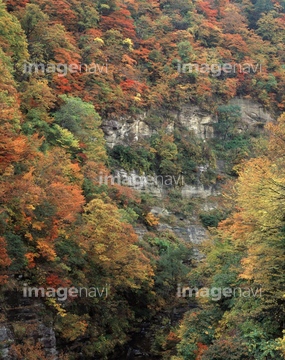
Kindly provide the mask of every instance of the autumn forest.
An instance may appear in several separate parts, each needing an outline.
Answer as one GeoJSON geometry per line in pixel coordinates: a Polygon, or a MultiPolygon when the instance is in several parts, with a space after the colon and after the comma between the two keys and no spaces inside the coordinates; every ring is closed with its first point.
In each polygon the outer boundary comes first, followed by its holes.
{"type": "Polygon", "coordinates": [[[174,360],[282,360],[285,356],[285,0],[0,0],[0,358],[8,360],[126,360],[131,359],[174,360]],[[163,179],[148,191],[148,184],[136,186],[112,180],[119,174],[131,174],[139,179],[163,179]],[[37,289],[50,293],[40,297],[37,289]]]}

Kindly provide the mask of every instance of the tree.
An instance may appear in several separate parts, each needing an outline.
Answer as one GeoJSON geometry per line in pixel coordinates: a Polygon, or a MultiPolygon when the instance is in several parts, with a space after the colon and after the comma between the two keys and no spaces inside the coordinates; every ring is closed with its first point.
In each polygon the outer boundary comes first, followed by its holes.
{"type": "Polygon", "coordinates": [[[0,2],[0,16],[1,20],[0,25],[0,36],[1,34],[0,42],[0,46],[8,56],[11,56],[12,61],[17,71],[21,71],[23,66],[24,61],[28,59],[27,42],[23,30],[19,22],[15,16],[10,14],[6,11],[5,6],[2,0],[0,2]]]}
{"type": "MultiPolygon", "coordinates": [[[[0,268],[2,271],[6,269],[11,263],[12,262],[8,255],[7,250],[7,245],[5,239],[2,237],[0,237],[0,250],[1,248],[0,257],[0,268]]],[[[7,281],[8,276],[6,275],[0,275],[0,284],[2,285],[6,283],[7,281]]]]}
{"type": "Polygon", "coordinates": [[[80,141],[80,145],[84,154],[86,154],[87,158],[91,161],[101,162],[106,160],[106,154],[104,144],[105,143],[102,130],[99,127],[101,123],[100,117],[95,111],[93,105],[82,101],[80,98],[72,98],[64,95],[60,98],[64,101],[61,107],[55,114],[55,122],[65,129],[67,129],[80,141]]]}
{"type": "Polygon", "coordinates": [[[120,221],[120,214],[114,205],[105,203],[100,199],[94,199],[85,206],[85,211],[83,215],[84,225],[79,229],[80,233],[79,237],[81,245],[87,252],[90,259],[98,265],[102,270],[102,275],[105,273],[107,283],[112,283],[114,287],[133,288],[139,288],[143,282],[150,281],[153,273],[148,260],[142,253],[136,244],[137,238],[131,226],[120,221]]]}
{"type": "Polygon", "coordinates": [[[218,136],[220,136],[223,140],[232,139],[233,137],[236,133],[236,126],[238,122],[240,119],[241,115],[239,106],[231,105],[223,105],[225,106],[220,106],[218,109],[218,121],[214,126],[216,132],[218,136]]]}

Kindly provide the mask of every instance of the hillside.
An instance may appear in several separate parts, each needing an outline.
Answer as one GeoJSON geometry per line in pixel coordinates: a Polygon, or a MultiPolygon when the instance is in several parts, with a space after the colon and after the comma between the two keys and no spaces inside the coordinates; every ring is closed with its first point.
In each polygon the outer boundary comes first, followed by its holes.
{"type": "Polygon", "coordinates": [[[284,248],[285,219],[283,206],[285,183],[284,169],[285,129],[285,2],[266,0],[210,1],[194,0],[81,0],[0,0],[0,308],[0,357],[7,360],[144,359],[177,360],[277,360],[285,358],[284,327],[284,248]]]}

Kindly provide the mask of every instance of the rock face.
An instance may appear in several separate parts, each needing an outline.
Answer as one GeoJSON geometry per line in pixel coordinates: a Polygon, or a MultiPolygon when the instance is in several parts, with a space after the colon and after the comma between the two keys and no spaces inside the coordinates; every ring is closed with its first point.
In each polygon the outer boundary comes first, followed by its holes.
{"type": "Polygon", "coordinates": [[[140,175],[134,170],[128,173],[124,169],[120,169],[115,172],[113,176],[107,176],[101,179],[102,181],[101,183],[114,185],[115,183],[123,186],[127,186],[133,189],[142,193],[148,193],[158,198],[163,198],[166,194],[168,189],[172,188],[178,185],[181,192],[182,198],[198,198],[205,199],[211,196],[219,196],[219,190],[217,186],[213,184],[208,186],[201,184],[193,185],[189,185],[185,184],[184,179],[181,175],[175,177],[170,175],[164,176],[154,174],[152,175],[146,175],[144,174],[140,175]]]}
{"type": "MultiPolygon", "coordinates": [[[[134,117],[120,117],[116,119],[107,120],[103,121],[102,128],[104,132],[107,145],[111,148],[117,145],[127,145],[146,137],[150,137],[155,131],[146,123],[147,113],[143,113],[145,114],[134,117]]],[[[217,121],[215,117],[207,113],[200,110],[198,106],[183,105],[180,112],[169,112],[167,119],[169,123],[167,130],[169,133],[173,132],[176,126],[180,127],[182,126],[189,130],[194,132],[197,136],[204,139],[211,138],[214,136],[213,124],[217,121]]]]}
{"type": "MultiPolygon", "coordinates": [[[[123,145],[127,146],[145,138],[149,138],[155,131],[147,123],[147,119],[149,114],[146,112],[141,115],[120,117],[103,121],[102,127],[105,134],[107,145],[111,148],[117,145],[123,145]]],[[[199,107],[188,104],[184,104],[179,111],[171,111],[163,118],[168,121],[167,132],[172,133],[176,127],[182,127],[194,132],[197,137],[204,139],[214,138],[214,125],[217,121],[217,117],[200,109],[199,107]]],[[[122,185],[130,187],[137,191],[149,193],[158,198],[163,199],[169,186],[169,181],[159,181],[156,173],[152,176],[141,175],[134,171],[127,173],[125,170],[121,169],[114,174],[114,181],[122,185]]],[[[274,120],[268,111],[263,109],[261,105],[249,99],[239,98],[235,98],[229,101],[229,105],[236,105],[240,107],[241,111],[241,116],[240,129],[244,130],[248,128],[261,127],[266,123],[274,120]]],[[[197,198],[201,199],[201,209],[206,211],[215,208],[214,204],[208,203],[208,199],[219,195],[219,190],[216,185],[204,186],[198,180],[197,185],[182,184],[180,187],[182,197],[186,199],[197,198]]],[[[172,226],[165,224],[160,224],[159,230],[163,231],[168,229],[173,231],[179,236],[195,244],[200,243],[207,236],[206,231],[199,223],[197,219],[184,225],[172,226]]],[[[152,208],[153,215],[160,216],[166,216],[167,209],[152,208]]],[[[219,172],[223,172],[224,165],[222,160],[218,160],[217,165],[219,172]]],[[[140,236],[142,236],[148,231],[141,227],[135,229],[140,236]]],[[[175,185],[177,178],[172,180],[172,185],[175,185]]]]}
{"type": "Polygon", "coordinates": [[[1,347],[0,354],[0,359],[13,360],[13,357],[9,353],[10,348],[17,338],[18,343],[27,336],[32,337],[37,342],[41,344],[46,356],[53,360],[57,360],[56,340],[55,333],[51,325],[47,325],[42,322],[40,314],[45,310],[44,305],[37,299],[25,298],[21,292],[11,291],[5,293],[5,308],[0,309],[2,314],[0,324],[0,343],[1,347]]]}
{"type": "Polygon", "coordinates": [[[146,174],[139,175],[136,171],[132,171],[128,173],[123,169],[119,169],[121,170],[117,170],[112,178],[113,182],[123,186],[127,186],[135,190],[142,192],[146,192],[156,197],[162,198],[164,189],[162,185],[161,180],[163,181],[163,178],[154,174],[155,175],[144,175],[146,174]]]}
{"type": "Polygon", "coordinates": [[[230,100],[229,104],[239,106],[241,110],[241,129],[245,129],[251,127],[251,128],[257,126],[264,126],[267,122],[274,121],[274,120],[270,113],[265,110],[261,105],[249,99],[237,98],[233,98],[235,99],[230,100]]]}
{"type": "MultiPolygon", "coordinates": [[[[102,127],[105,134],[105,138],[108,146],[112,148],[116,145],[127,145],[137,141],[151,136],[155,131],[146,122],[148,115],[149,114],[145,113],[140,115],[134,116],[119,117],[116,119],[107,120],[103,121],[102,127]]],[[[200,109],[199,107],[188,104],[184,104],[179,111],[170,111],[166,117],[169,124],[167,129],[170,133],[174,131],[175,127],[184,127],[189,130],[194,132],[196,136],[203,139],[214,138],[214,129],[213,125],[217,122],[217,117],[200,109]]],[[[238,105],[241,109],[241,119],[240,128],[243,130],[249,127],[262,126],[269,121],[273,121],[273,119],[269,112],[263,109],[261,105],[249,99],[239,98],[234,98],[228,102],[231,105],[238,105]]]]}
{"type": "MultiPolygon", "coordinates": [[[[193,245],[199,245],[208,235],[207,231],[203,226],[199,224],[193,223],[189,220],[185,222],[184,226],[178,225],[171,226],[167,224],[160,224],[158,228],[159,231],[171,230],[172,231],[179,237],[185,240],[186,241],[190,241],[193,245]]],[[[194,247],[195,250],[195,246],[194,247]]]]}
{"type": "Polygon", "coordinates": [[[199,107],[195,106],[188,105],[184,105],[181,110],[177,115],[178,124],[179,124],[189,130],[194,132],[197,136],[203,139],[212,138],[214,137],[214,133],[213,124],[217,121],[216,117],[212,115],[200,110],[199,107]]]}
{"type": "Polygon", "coordinates": [[[207,186],[200,184],[202,185],[187,185],[183,186],[181,190],[182,196],[184,198],[194,198],[192,197],[206,199],[207,197],[219,195],[219,191],[216,185],[213,185],[207,186]]]}
{"type": "Polygon", "coordinates": [[[13,342],[13,335],[10,327],[6,324],[2,324],[1,326],[0,324],[0,342],[1,346],[0,357],[2,359],[10,359],[9,355],[8,355],[11,342],[12,344],[13,342]]]}
{"type": "Polygon", "coordinates": [[[111,148],[117,145],[126,145],[145,137],[151,137],[152,131],[149,126],[145,123],[146,113],[135,118],[129,117],[120,117],[117,119],[103,121],[102,128],[104,132],[107,145],[111,148]]]}
{"type": "MultiPolygon", "coordinates": [[[[107,144],[111,148],[117,145],[122,145],[127,146],[132,144],[145,138],[149,138],[156,131],[148,125],[150,114],[146,113],[140,115],[124,117],[104,121],[102,126],[107,144]]],[[[197,137],[206,140],[215,136],[214,129],[214,125],[218,120],[216,116],[202,110],[198,107],[190,104],[184,104],[179,111],[171,111],[158,117],[163,118],[168,124],[166,131],[173,133],[176,128],[185,128],[190,131],[193,131],[197,137]]],[[[114,181],[142,192],[146,192],[159,199],[163,200],[167,193],[168,189],[176,185],[177,178],[171,181],[158,181],[159,177],[154,173],[152,177],[139,174],[134,171],[128,173],[121,168],[114,176],[118,178],[114,181]]],[[[198,258],[199,258],[197,247],[207,236],[207,232],[204,227],[200,224],[198,219],[188,219],[182,224],[178,218],[170,225],[167,219],[170,215],[166,209],[155,207],[151,210],[153,214],[163,219],[163,223],[158,226],[159,231],[171,230],[179,237],[192,242],[198,258]]],[[[253,129],[257,127],[261,128],[268,122],[274,120],[270,114],[259,104],[249,99],[235,98],[229,101],[229,105],[235,105],[240,107],[241,113],[241,120],[239,124],[239,130],[253,129]]],[[[200,203],[200,209],[204,211],[212,210],[216,207],[214,198],[219,195],[219,188],[214,184],[207,186],[201,184],[198,176],[196,185],[189,185],[179,181],[179,189],[183,198],[188,199],[197,198],[200,203]]],[[[225,166],[222,160],[217,160],[217,170],[222,173],[225,166]]],[[[138,227],[136,231],[141,238],[148,230],[143,227],[138,227]]],[[[200,168],[200,173],[207,169],[200,168]]]]}

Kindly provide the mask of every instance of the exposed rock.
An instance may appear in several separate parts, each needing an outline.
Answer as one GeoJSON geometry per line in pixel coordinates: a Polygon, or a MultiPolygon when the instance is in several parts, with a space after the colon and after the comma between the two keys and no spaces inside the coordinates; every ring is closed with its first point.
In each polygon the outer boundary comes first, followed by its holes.
{"type": "MultiPolygon", "coordinates": [[[[105,134],[107,145],[112,148],[116,145],[129,145],[132,143],[151,136],[155,131],[146,123],[147,113],[142,114],[142,115],[119,117],[117,119],[103,120],[102,127],[105,134]]],[[[195,133],[199,138],[208,139],[214,137],[214,129],[213,125],[217,122],[217,116],[202,110],[197,106],[189,103],[182,105],[180,111],[170,111],[166,117],[169,123],[166,129],[167,132],[172,133],[176,127],[182,126],[195,133]]],[[[272,116],[259,104],[249,99],[239,98],[237,97],[230,100],[228,104],[241,106],[241,118],[240,129],[243,130],[249,127],[263,126],[266,122],[273,121],[272,116]]]]}
{"type": "Polygon", "coordinates": [[[32,332],[33,339],[42,344],[44,350],[47,356],[52,356],[53,360],[57,360],[56,340],[55,333],[52,326],[48,326],[43,323],[40,315],[45,309],[44,304],[40,301],[41,300],[23,297],[23,294],[17,291],[9,291],[4,294],[7,299],[5,302],[7,305],[4,310],[5,318],[5,323],[0,324],[0,343],[2,346],[2,358],[6,360],[14,360],[8,355],[11,344],[19,341],[17,333],[15,330],[15,325],[24,332],[21,336],[25,334],[27,329],[32,332]]]}
{"type": "Polygon", "coordinates": [[[159,224],[158,229],[160,231],[172,230],[177,236],[183,239],[196,245],[201,244],[205,239],[208,236],[207,231],[203,226],[198,224],[190,223],[190,221],[186,221],[185,226],[171,226],[168,224],[162,223],[164,224],[159,224]]]}
{"type": "MultiPolygon", "coordinates": [[[[134,142],[149,137],[155,132],[146,122],[147,113],[132,118],[130,117],[121,117],[117,119],[103,120],[102,124],[102,128],[104,132],[107,145],[112,148],[116,145],[129,145],[134,142]]],[[[169,133],[173,133],[176,126],[180,127],[182,126],[195,133],[199,137],[205,139],[214,137],[213,125],[216,120],[217,119],[210,114],[202,111],[196,106],[186,104],[182,106],[181,110],[178,112],[169,112],[169,123],[165,130],[169,133]]]]}
{"type": "MultiPolygon", "coordinates": [[[[128,172],[123,169],[119,169],[121,170],[117,170],[113,176],[109,176],[102,180],[104,184],[118,184],[123,186],[127,186],[141,192],[146,192],[158,198],[162,198],[166,190],[171,188],[181,182],[182,178],[181,176],[176,177],[168,175],[169,176],[163,176],[155,174],[153,175],[146,175],[144,174],[140,175],[135,171],[128,172]]],[[[188,185],[186,184],[179,188],[183,198],[190,198],[197,197],[205,199],[210,196],[215,196],[219,195],[219,191],[217,185],[213,184],[208,186],[200,184],[196,185],[188,185]]]]}
{"type": "Polygon", "coordinates": [[[207,236],[207,232],[205,228],[203,226],[199,225],[191,225],[187,228],[189,239],[193,244],[201,244],[205,239],[207,236]]]}
{"type": "Polygon", "coordinates": [[[201,206],[201,210],[206,211],[206,212],[214,210],[218,208],[218,205],[219,207],[217,200],[216,202],[214,201],[207,201],[207,199],[205,199],[205,200],[201,206]]]}
{"type": "Polygon", "coordinates": [[[244,130],[250,127],[260,126],[264,126],[267,122],[274,121],[274,120],[270,113],[265,110],[260,104],[249,99],[239,98],[237,97],[230,100],[228,104],[240,106],[241,112],[241,129],[244,130]]]}
{"type": "Polygon", "coordinates": [[[170,214],[168,210],[167,209],[156,206],[155,206],[151,209],[151,213],[155,215],[156,216],[169,216],[170,214]]]}
{"type": "Polygon", "coordinates": [[[1,324],[3,325],[0,325],[0,346],[1,344],[0,357],[1,359],[5,359],[10,360],[10,357],[8,356],[10,345],[14,342],[13,335],[12,331],[9,325],[5,324],[1,324]]]}
{"type": "Polygon", "coordinates": [[[136,225],[138,226],[134,226],[135,233],[138,235],[139,239],[142,239],[143,237],[148,231],[146,227],[142,225],[136,225]]]}
{"type": "MultiPolygon", "coordinates": [[[[201,260],[202,256],[199,250],[199,246],[204,240],[208,238],[208,233],[206,229],[202,225],[194,223],[187,219],[184,226],[178,225],[174,225],[172,226],[166,223],[160,223],[158,226],[158,231],[162,232],[165,231],[171,231],[178,237],[184,239],[184,240],[193,244],[193,255],[196,260],[201,260]]],[[[178,224],[178,218],[177,221],[178,224]]]]}
{"type": "Polygon", "coordinates": [[[56,344],[56,339],[54,330],[50,327],[48,327],[42,323],[38,323],[37,337],[38,335],[38,341],[43,344],[43,347],[48,355],[50,355],[55,359],[57,355],[56,344]]]}
{"type": "Polygon", "coordinates": [[[164,223],[159,223],[158,228],[157,226],[158,231],[162,232],[167,231],[173,231],[173,227],[168,224],[164,223]]]}
{"type": "Polygon", "coordinates": [[[184,185],[181,191],[183,199],[184,198],[191,198],[196,197],[205,199],[210,196],[215,196],[219,195],[219,192],[216,185],[212,185],[208,186],[204,185],[184,185]]]}
{"type": "Polygon", "coordinates": [[[180,112],[177,117],[178,123],[183,126],[189,130],[194,132],[196,136],[197,136],[203,139],[212,138],[214,137],[214,133],[213,124],[217,121],[216,117],[212,115],[201,110],[199,107],[186,104],[182,108],[180,112]]]}
{"type": "Polygon", "coordinates": [[[135,118],[129,117],[121,117],[117,119],[107,120],[102,122],[102,128],[104,132],[107,145],[112,148],[116,145],[127,145],[131,143],[139,140],[145,137],[151,137],[152,131],[145,121],[146,114],[140,115],[135,118]]]}
{"type": "MultiPolygon", "coordinates": [[[[104,131],[107,144],[111,148],[118,144],[127,146],[150,136],[155,132],[147,123],[148,113],[141,114],[143,115],[119,117],[118,118],[104,121],[102,126],[104,131]]],[[[197,137],[204,139],[214,138],[214,125],[218,120],[216,116],[202,110],[198,107],[189,103],[181,106],[180,111],[171,111],[161,116],[167,121],[168,125],[165,130],[169,133],[173,133],[176,127],[180,128],[182,127],[194,132],[197,137]]],[[[156,216],[160,217],[164,223],[160,223],[157,228],[160,231],[172,231],[178,236],[188,241],[191,241],[195,246],[196,257],[200,257],[197,247],[208,235],[206,230],[200,225],[198,219],[186,219],[184,225],[177,216],[177,223],[174,217],[167,209],[157,206],[150,210],[156,216]],[[171,225],[167,224],[167,220],[171,216],[171,225]]],[[[165,197],[168,189],[175,185],[174,180],[170,185],[158,180],[158,175],[148,176],[144,174],[139,174],[135,171],[128,173],[122,169],[117,171],[115,182],[132,188],[141,192],[146,192],[160,199],[165,197]]],[[[266,122],[273,121],[272,116],[259,104],[249,99],[239,98],[235,98],[229,101],[229,105],[238,105],[241,110],[241,120],[239,126],[240,131],[250,128],[263,127],[266,122]]],[[[210,197],[219,195],[220,193],[217,185],[213,184],[209,186],[205,186],[199,182],[200,176],[203,172],[207,171],[207,166],[198,166],[197,185],[190,185],[186,184],[178,188],[181,192],[183,199],[200,198],[200,209],[206,211],[211,211],[217,207],[217,203],[210,197]]],[[[226,169],[225,161],[217,159],[217,169],[220,174],[224,173],[226,169]]],[[[141,239],[148,230],[142,226],[135,229],[141,239]]]]}
{"type": "Polygon", "coordinates": [[[163,195],[163,177],[155,175],[146,175],[144,174],[140,175],[135,171],[127,172],[123,169],[119,169],[121,170],[117,170],[112,178],[113,182],[123,186],[127,186],[141,192],[146,192],[153,195],[153,196],[161,198],[163,195]]]}

